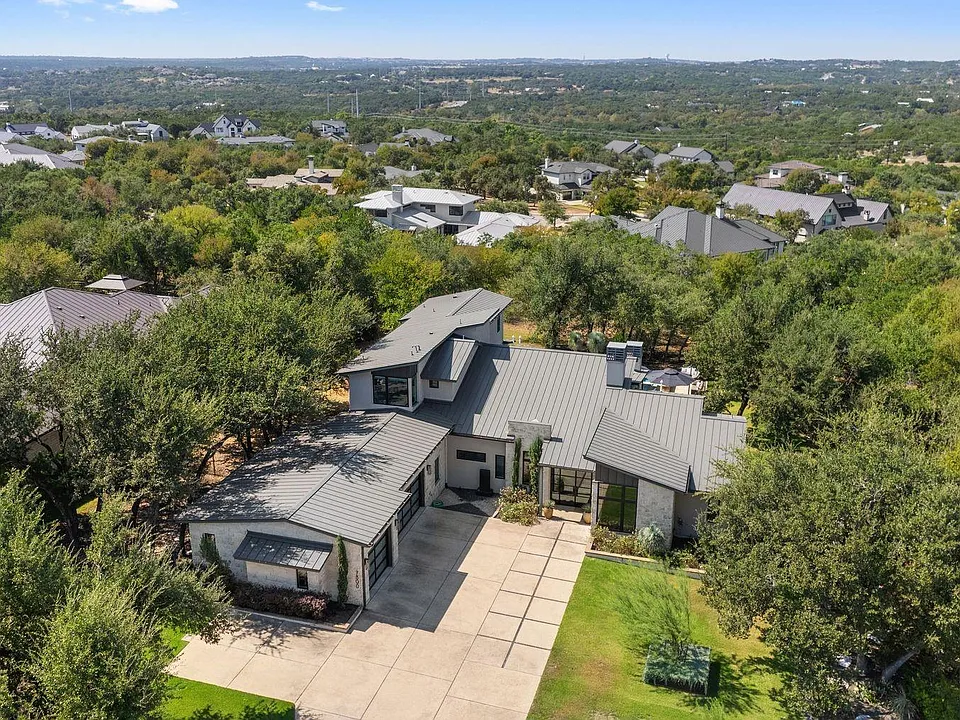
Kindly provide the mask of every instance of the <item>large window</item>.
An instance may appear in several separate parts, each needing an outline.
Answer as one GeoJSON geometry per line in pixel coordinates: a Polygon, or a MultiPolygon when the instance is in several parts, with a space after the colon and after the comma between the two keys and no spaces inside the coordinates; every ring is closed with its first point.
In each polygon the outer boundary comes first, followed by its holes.
{"type": "Polygon", "coordinates": [[[636,528],[638,485],[638,480],[622,477],[618,478],[625,484],[598,482],[598,506],[596,516],[598,524],[620,532],[634,532],[636,528]]]}
{"type": "Polygon", "coordinates": [[[449,216],[463,216],[463,206],[450,205],[449,208],[449,216]]]}
{"type": "Polygon", "coordinates": [[[550,468],[550,497],[557,505],[566,505],[581,506],[591,502],[591,489],[593,474],[588,471],[580,471],[558,468],[550,468]]]}
{"type": "Polygon", "coordinates": [[[485,463],[486,461],[486,454],[482,452],[478,452],[458,449],[456,453],[457,460],[465,460],[467,461],[485,463]]]}
{"type": "Polygon", "coordinates": [[[375,404],[406,407],[410,404],[408,395],[409,383],[409,378],[373,375],[373,399],[375,404]]]}
{"type": "Polygon", "coordinates": [[[309,580],[308,575],[306,571],[301,569],[296,569],[296,584],[298,589],[303,590],[309,590],[309,580]]]}
{"type": "Polygon", "coordinates": [[[495,478],[500,479],[505,479],[505,465],[506,457],[503,455],[495,455],[495,478]]]}

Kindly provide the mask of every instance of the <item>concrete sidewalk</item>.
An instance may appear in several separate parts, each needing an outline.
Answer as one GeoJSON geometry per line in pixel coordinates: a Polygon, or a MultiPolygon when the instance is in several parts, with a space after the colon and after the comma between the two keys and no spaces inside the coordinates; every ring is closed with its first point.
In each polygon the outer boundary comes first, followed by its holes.
{"type": "Polygon", "coordinates": [[[414,525],[401,537],[400,561],[382,580],[368,606],[349,634],[329,632],[291,623],[270,623],[247,618],[241,629],[213,646],[193,637],[171,668],[175,675],[298,703],[299,717],[311,720],[460,720],[520,720],[527,716],[583,558],[589,534],[589,527],[562,521],[543,521],[530,528],[449,510],[425,508],[414,525]]]}

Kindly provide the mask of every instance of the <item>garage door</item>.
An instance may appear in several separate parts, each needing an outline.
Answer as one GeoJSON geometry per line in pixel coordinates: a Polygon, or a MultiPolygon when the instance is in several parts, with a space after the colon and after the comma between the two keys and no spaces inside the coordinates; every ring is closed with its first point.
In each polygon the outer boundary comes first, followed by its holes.
{"type": "Polygon", "coordinates": [[[406,526],[412,521],[418,511],[424,504],[424,474],[422,470],[417,476],[409,488],[410,496],[401,507],[398,513],[397,519],[398,533],[403,531],[406,526]]]}
{"type": "Polygon", "coordinates": [[[390,538],[390,531],[388,527],[371,549],[369,568],[370,578],[370,587],[373,588],[377,582],[391,565],[390,538]]]}

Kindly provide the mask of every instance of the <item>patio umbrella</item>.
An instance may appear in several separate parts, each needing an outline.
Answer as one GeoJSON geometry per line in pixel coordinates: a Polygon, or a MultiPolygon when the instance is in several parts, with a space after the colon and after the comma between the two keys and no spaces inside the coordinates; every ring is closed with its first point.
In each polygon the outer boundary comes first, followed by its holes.
{"type": "Polygon", "coordinates": [[[647,374],[646,378],[646,382],[650,384],[665,387],[672,387],[689,386],[696,380],[691,376],[673,368],[668,368],[661,370],[654,370],[647,374]]]}

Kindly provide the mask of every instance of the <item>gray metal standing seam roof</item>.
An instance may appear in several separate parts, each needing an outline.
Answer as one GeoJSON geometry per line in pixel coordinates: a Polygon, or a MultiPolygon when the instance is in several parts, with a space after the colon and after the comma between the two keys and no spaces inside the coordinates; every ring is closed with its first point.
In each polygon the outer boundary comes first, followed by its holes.
{"type": "Polygon", "coordinates": [[[421,373],[421,378],[429,380],[458,381],[467,367],[477,341],[469,339],[450,338],[437,348],[433,353],[421,373]]]}
{"type": "Polygon", "coordinates": [[[409,496],[402,488],[449,432],[450,427],[397,412],[348,412],[336,416],[327,422],[287,433],[241,466],[187,509],[181,517],[184,522],[286,521],[365,545],[371,544],[409,496]]]}
{"type": "Polygon", "coordinates": [[[426,401],[413,416],[450,424],[455,434],[508,440],[510,421],[540,422],[552,425],[552,439],[544,444],[541,462],[545,465],[593,471],[595,463],[583,457],[604,410],[609,410],[690,464],[694,490],[709,491],[719,484],[713,463],[732,459],[732,452],[744,446],[747,426],[743,417],[703,414],[703,396],[624,389],[606,386],[606,361],[603,355],[568,351],[480,345],[454,402],[426,401]]]}
{"type": "Polygon", "coordinates": [[[635,426],[605,409],[602,413],[593,436],[590,440],[584,454],[587,459],[613,468],[630,475],[640,477],[678,492],[686,492],[689,484],[690,464],[671,450],[652,439],[635,426]]]}
{"type": "Polygon", "coordinates": [[[356,358],[340,370],[341,374],[413,364],[423,359],[460,329],[484,324],[501,312],[513,301],[509,298],[483,289],[476,289],[468,291],[430,298],[402,318],[401,325],[368,347],[356,358]]]}
{"type": "Polygon", "coordinates": [[[808,195],[767,188],[746,185],[737,183],[728,191],[723,200],[726,206],[731,208],[740,205],[748,205],[754,208],[761,216],[774,217],[778,211],[789,212],[804,210],[812,223],[818,223],[824,215],[834,204],[831,198],[824,196],[808,195]]]}
{"type": "Polygon", "coordinates": [[[662,244],[672,247],[684,246],[695,253],[705,254],[715,257],[727,253],[743,253],[772,250],[775,242],[786,243],[787,239],[761,229],[756,224],[704,214],[692,209],[669,206],[652,219],[635,227],[635,234],[656,239],[662,244]]]}
{"type": "Polygon", "coordinates": [[[153,316],[166,312],[179,298],[128,291],[110,295],[93,292],[60,288],[49,288],[7,304],[0,304],[0,339],[15,337],[22,339],[27,345],[27,364],[34,366],[42,362],[44,347],[43,339],[46,333],[64,330],[71,331],[80,331],[121,322],[136,314],[137,318],[136,328],[142,328],[153,316]]]}
{"type": "Polygon", "coordinates": [[[234,559],[271,565],[309,570],[320,570],[333,551],[333,545],[326,543],[314,542],[248,531],[244,539],[234,554],[234,559]]]}

